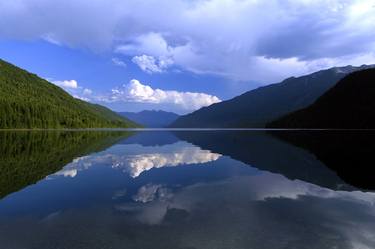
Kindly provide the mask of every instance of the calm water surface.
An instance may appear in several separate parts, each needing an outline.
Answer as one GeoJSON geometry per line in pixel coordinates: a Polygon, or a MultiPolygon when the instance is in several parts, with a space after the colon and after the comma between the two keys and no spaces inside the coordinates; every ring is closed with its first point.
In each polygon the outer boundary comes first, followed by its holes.
{"type": "Polygon", "coordinates": [[[222,248],[315,248],[319,249],[330,248],[375,248],[375,194],[369,190],[372,186],[359,183],[351,171],[340,171],[343,166],[366,170],[366,149],[359,148],[356,143],[364,145],[363,138],[371,144],[374,134],[350,135],[361,139],[347,141],[348,134],[299,135],[271,134],[259,131],[154,131],[124,132],[120,131],[51,132],[0,132],[0,248],[8,249],[101,248],[161,248],[165,249],[222,248]],[[337,141],[342,147],[328,145],[337,141]]]}

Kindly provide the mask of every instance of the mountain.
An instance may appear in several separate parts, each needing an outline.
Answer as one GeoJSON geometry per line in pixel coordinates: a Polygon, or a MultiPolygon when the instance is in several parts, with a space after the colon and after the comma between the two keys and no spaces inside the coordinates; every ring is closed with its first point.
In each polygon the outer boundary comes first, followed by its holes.
{"type": "Polygon", "coordinates": [[[197,127],[204,128],[247,127],[263,127],[268,123],[286,114],[308,106],[345,76],[349,73],[371,67],[364,65],[360,67],[354,67],[350,66],[333,68],[316,72],[305,76],[288,78],[280,83],[272,84],[249,91],[232,99],[211,105],[200,109],[190,114],[182,116],[169,126],[174,127],[197,127]]]}
{"type": "Polygon", "coordinates": [[[88,103],[73,97],[60,88],[36,75],[19,68],[0,59],[0,129],[15,128],[21,129],[26,128],[85,128],[116,127],[133,127],[137,126],[135,123],[122,117],[103,106],[88,103]]]}
{"type": "Polygon", "coordinates": [[[346,129],[375,129],[375,69],[365,69],[367,70],[358,71],[350,74],[337,83],[336,85],[320,97],[310,106],[287,115],[270,123],[267,127],[288,128],[323,128],[346,129]]]}
{"type": "Polygon", "coordinates": [[[146,127],[153,128],[167,127],[169,125],[176,120],[179,116],[179,115],[172,112],[168,112],[159,110],[160,111],[152,110],[145,110],[137,113],[131,112],[121,112],[118,114],[146,127]]]}

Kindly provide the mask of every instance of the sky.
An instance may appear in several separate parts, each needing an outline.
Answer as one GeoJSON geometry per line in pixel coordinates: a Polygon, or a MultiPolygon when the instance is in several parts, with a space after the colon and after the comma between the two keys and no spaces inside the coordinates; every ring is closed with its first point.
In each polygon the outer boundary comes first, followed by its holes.
{"type": "Polygon", "coordinates": [[[164,110],[184,114],[208,105],[225,100],[257,87],[278,82],[288,77],[302,75],[323,69],[336,66],[375,64],[375,0],[182,0],[0,0],[0,58],[34,73],[61,87],[75,97],[104,105],[116,111],[140,111],[146,109],[164,110]]]}

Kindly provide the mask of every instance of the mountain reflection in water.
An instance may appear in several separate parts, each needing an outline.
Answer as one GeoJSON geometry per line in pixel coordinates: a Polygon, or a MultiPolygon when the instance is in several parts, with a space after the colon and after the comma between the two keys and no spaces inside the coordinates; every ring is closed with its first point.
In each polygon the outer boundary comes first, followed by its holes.
{"type": "Polygon", "coordinates": [[[343,180],[318,157],[310,147],[296,147],[283,138],[262,132],[248,131],[147,131],[135,133],[93,131],[89,132],[37,133],[2,133],[1,162],[1,181],[6,197],[0,200],[0,248],[201,248],[375,248],[375,193],[361,191],[343,180]]]}

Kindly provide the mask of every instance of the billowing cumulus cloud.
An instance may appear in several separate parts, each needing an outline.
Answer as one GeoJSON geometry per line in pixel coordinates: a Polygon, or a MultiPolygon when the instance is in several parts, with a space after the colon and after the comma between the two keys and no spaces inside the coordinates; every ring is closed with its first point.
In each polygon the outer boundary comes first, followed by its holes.
{"type": "Polygon", "coordinates": [[[131,40],[127,44],[123,44],[116,47],[115,52],[118,53],[133,56],[132,62],[139,66],[142,70],[148,73],[160,73],[165,71],[166,69],[174,64],[174,47],[169,46],[167,42],[161,34],[153,32],[148,33],[140,35],[131,40]]]}
{"type": "Polygon", "coordinates": [[[64,80],[62,81],[52,81],[52,83],[63,88],[71,88],[76,89],[78,88],[78,84],[76,80],[64,80]]]}
{"type": "Polygon", "coordinates": [[[235,80],[254,80],[266,82],[279,80],[286,76],[303,74],[326,67],[357,63],[375,63],[375,0],[272,0],[268,1],[250,0],[201,0],[187,1],[152,0],[146,1],[130,0],[126,1],[118,0],[57,0],[53,1],[41,0],[0,1],[0,38],[27,39],[42,39],[56,44],[74,47],[83,47],[98,51],[108,51],[125,55],[142,65],[147,72],[164,71],[173,66],[196,73],[215,74],[235,80]],[[144,66],[139,58],[154,58],[156,67],[144,66]]]}
{"type": "Polygon", "coordinates": [[[135,79],[131,80],[129,83],[113,89],[108,92],[102,93],[96,92],[90,89],[80,86],[76,80],[67,80],[59,81],[51,79],[47,79],[54,84],[62,88],[75,98],[90,102],[109,104],[110,103],[115,103],[119,104],[124,103],[150,104],[155,105],[162,105],[166,108],[170,107],[176,110],[187,111],[195,110],[221,101],[218,97],[204,93],[192,92],[184,92],[169,90],[155,89],[148,85],[143,84],[139,81],[135,79]]]}
{"type": "Polygon", "coordinates": [[[96,98],[95,97],[92,90],[84,87],[80,86],[76,80],[59,80],[47,79],[47,80],[63,89],[75,98],[85,101],[91,101],[96,98]]]}
{"type": "Polygon", "coordinates": [[[136,64],[144,71],[148,73],[162,73],[169,65],[173,64],[173,61],[166,59],[161,58],[157,59],[152,56],[144,55],[140,55],[142,56],[135,56],[132,58],[132,62],[136,64]]]}
{"type": "Polygon", "coordinates": [[[100,98],[98,99],[104,102],[135,102],[142,103],[165,104],[169,104],[176,105],[188,110],[193,110],[216,103],[221,101],[218,97],[204,93],[172,91],[170,90],[155,89],[148,85],[143,84],[137,80],[133,79],[128,83],[119,88],[113,89],[109,95],[100,98]]]}

